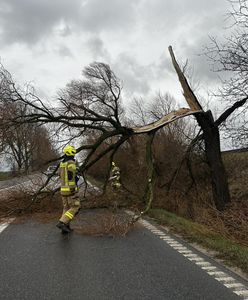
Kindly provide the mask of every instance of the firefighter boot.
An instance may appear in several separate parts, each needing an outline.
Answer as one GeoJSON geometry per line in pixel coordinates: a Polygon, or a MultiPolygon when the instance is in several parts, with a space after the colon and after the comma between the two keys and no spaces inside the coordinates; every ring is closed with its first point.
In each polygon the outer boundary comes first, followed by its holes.
{"type": "Polygon", "coordinates": [[[58,228],[62,230],[60,231],[64,234],[65,233],[70,233],[71,232],[69,228],[68,228],[66,224],[60,221],[56,224],[57,229],[58,228]]]}
{"type": "Polygon", "coordinates": [[[67,226],[67,227],[70,231],[71,233],[73,230],[74,229],[70,227],[70,223],[69,223],[65,225],[67,226]]]}

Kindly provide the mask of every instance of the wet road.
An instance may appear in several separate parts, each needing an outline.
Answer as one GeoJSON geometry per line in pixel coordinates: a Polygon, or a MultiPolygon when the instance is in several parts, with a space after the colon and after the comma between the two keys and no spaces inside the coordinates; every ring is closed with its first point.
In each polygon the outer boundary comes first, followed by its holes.
{"type": "MultiPolygon", "coordinates": [[[[88,236],[75,232],[67,236],[61,235],[55,227],[55,223],[43,224],[32,222],[27,222],[23,224],[12,224],[0,233],[0,299],[23,299],[104,299],[108,300],[125,299],[129,300],[150,299],[171,299],[175,300],[198,299],[210,300],[215,299],[224,300],[246,299],[237,295],[193,262],[188,259],[152,232],[140,224],[138,225],[124,237],[94,236],[88,236]]],[[[211,265],[217,263],[210,261],[211,265]]],[[[218,270],[223,268],[218,265],[218,270]]]]}

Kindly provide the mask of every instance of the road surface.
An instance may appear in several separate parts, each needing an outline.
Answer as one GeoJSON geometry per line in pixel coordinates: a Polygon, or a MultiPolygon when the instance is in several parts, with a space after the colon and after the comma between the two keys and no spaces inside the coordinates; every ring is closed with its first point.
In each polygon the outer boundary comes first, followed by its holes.
{"type": "MultiPolygon", "coordinates": [[[[1,192],[0,198],[8,197],[8,193],[12,192],[13,191],[22,191],[22,190],[34,192],[38,191],[45,183],[47,179],[47,175],[46,174],[37,172],[33,174],[19,177],[15,177],[11,179],[0,181],[0,194],[1,192]]],[[[53,176],[50,180],[48,184],[44,189],[44,190],[48,190],[52,191],[60,187],[60,180],[59,176],[53,176]]],[[[100,190],[98,188],[94,186],[89,182],[86,183],[88,183],[88,187],[87,191],[96,193],[100,190]]],[[[84,193],[84,190],[85,186],[84,181],[82,177],[80,177],[78,184],[79,188],[82,193],[84,193]]]]}
{"type": "MultiPolygon", "coordinates": [[[[8,300],[41,299],[78,299],[115,300],[120,299],[133,300],[150,299],[185,300],[189,299],[200,300],[229,300],[248,299],[247,282],[237,276],[177,238],[168,234],[164,229],[145,221],[136,225],[125,237],[97,236],[91,236],[83,235],[76,231],[69,235],[61,235],[55,226],[55,222],[44,224],[29,221],[23,224],[10,224],[0,234],[0,298],[8,300]]],[[[78,223],[86,212],[81,212],[77,219],[78,223]]],[[[92,212],[88,217],[94,216],[92,212]]]]}

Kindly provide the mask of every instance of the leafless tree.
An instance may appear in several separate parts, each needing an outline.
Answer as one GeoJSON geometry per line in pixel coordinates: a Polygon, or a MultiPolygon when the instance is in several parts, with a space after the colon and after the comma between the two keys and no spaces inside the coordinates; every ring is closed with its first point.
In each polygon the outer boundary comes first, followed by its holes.
{"type": "Polygon", "coordinates": [[[0,116],[2,125],[0,129],[1,135],[1,154],[6,157],[13,171],[19,173],[23,172],[27,173],[41,167],[44,162],[53,156],[55,156],[48,133],[45,127],[39,126],[36,124],[22,122],[17,124],[10,125],[7,121],[18,115],[19,120],[27,114],[28,107],[23,105],[22,103],[9,103],[1,104],[1,116],[0,116]]]}
{"type": "Polygon", "coordinates": [[[206,55],[212,64],[213,71],[226,75],[222,81],[223,84],[219,95],[227,105],[232,105],[236,107],[232,114],[229,115],[229,121],[226,125],[226,133],[229,138],[231,138],[236,146],[241,145],[247,147],[248,125],[247,119],[248,80],[247,82],[248,70],[248,0],[229,0],[231,8],[227,16],[232,25],[228,27],[232,32],[224,40],[220,41],[216,37],[211,37],[210,44],[206,47],[205,52],[206,55]]]}

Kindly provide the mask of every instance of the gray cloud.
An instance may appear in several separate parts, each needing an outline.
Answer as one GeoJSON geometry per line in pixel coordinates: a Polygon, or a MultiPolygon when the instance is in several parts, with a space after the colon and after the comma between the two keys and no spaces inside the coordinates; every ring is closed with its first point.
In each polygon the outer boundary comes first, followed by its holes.
{"type": "Polygon", "coordinates": [[[149,36],[152,41],[162,40],[161,44],[166,47],[162,55],[157,61],[154,66],[158,71],[165,71],[169,73],[174,72],[170,59],[166,54],[167,48],[171,43],[176,54],[177,59],[182,63],[189,59],[189,64],[193,67],[195,75],[199,76],[199,78],[208,82],[215,82],[219,76],[211,72],[209,62],[205,56],[199,56],[203,51],[203,46],[209,44],[209,35],[218,35],[221,28],[224,32],[224,26],[225,15],[228,9],[229,5],[228,1],[222,0],[197,1],[193,0],[181,1],[182,0],[166,1],[158,0],[152,1],[148,0],[144,0],[140,9],[140,17],[143,21],[143,30],[148,40],[149,36]]]}
{"type": "Polygon", "coordinates": [[[116,31],[121,29],[125,30],[130,27],[135,25],[137,21],[136,15],[137,5],[141,0],[134,0],[130,1],[122,0],[110,0],[106,1],[98,0],[87,0],[83,6],[80,15],[80,21],[83,27],[83,29],[94,33],[108,30],[112,31],[116,31]]]}
{"type": "MultiPolygon", "coordinates": [[[[229,5],[228,0],[212,0],[204,1],[186,0],[188,1],[176,0],[171,1],[157,0],[152,1],[150,0],[143,0],[139,10],[140,17],[144,19],[144,23],[146,24],[147,28],[159,30],[167,29],[167,34],[173,32],[179,28],[182,30],[181,26],[185,27],[184,28],[196,23],[198,19],[204,20],[206,17],[220,15],[220,13],[225,13],[226,9],[229,5]]],[[[214,26],[218,21],[216,18],[214,23],[209,23],[208,27],[214,26]]]]}
{"type": "Polygon", "coordinates": [[[119,78],[123,81],[124,89],[126,92],[133,94],[137,93],[145,95],[145,94],[149,93],[150,89],[150,85],[149,78],[151,76],[152,68],[149,66],[144,66],[138,63],[137,60],[126,53],[121,53],[117,58],[115,63],[113,64],[113,68],[119,78]]]}
{"type": "Polygon", "coordinates": [[[71,51],[67,46],[63,45],[61,45],[58,50],[59,55],[63,57],[73,57],[73,55],[71,51]]]}
{"type": "Polygon", "coordinates": [[[1,34],[1,40],[7,44],[11,43],[22,42],[30,44],[36,43],[43,37],[51,34],[55,25],[64,20],[65,22],[73,19],[73,17],[77,15],[81,5],[81,0],[75,0],[71,1],[63,0],[43,0],[39,1],[27,0],[2,0],[0,6],[0,24],[2,33],[1,34]]]}
{"type": "Polygon", "coordinates": [[[202,50],[202,46],[208,43],[208,35],[218,34],[223,27],[225,13],[229,4],[227,0],[189,0],[185,1],[179,0],[110,0],[106,1],[100,0],[39,0],[1,0],[0,5],[0,40],[3,44],[1,56],[10,58],[12,64],[17,64],[19,59],[25,61],[22,68],[29,76],[28,80],[32,80],[33,69],[26,70],[31,63],[32,55],[37,66],[36,77],[43,76],[42,67],[50,74],[49,86],[58,86],[58,75],[55,71],[53,61],[57,62],[59,66],[60,83],[72,74],[78,74],[77,67],[87,65],[94,60],[106,62],[111,65],[124,84],[125,89],[132,93],[148,94],[155,86],[156,90],[162,81],[170,77],[170,81],[168,85],[176,78],[167,49],[171,43],[179,62],[189,59],[190,65],[194,67],[195,73],[203,83],[210,84],[214,83],[217,77],[209,71],[210,67],[204,56],[198,56],[202,50]],[[64,68],[66,75],[61,72],[64,68]]]}
{"type": "Polygon", "coordinates": [[[1,40],[6,44],[19,42],[20,43],[34,44],[44,37],[50,36],[53,32],[54,28],[62,22],[64,22],[64,28],[60,29],[60,34],[65,37],[74,32],[86,31],[95,33],[110,30],[110,31],[123,30],[135,24],[136,18],[136,5],[140,0],[131,1],[117,0],[108,0],[107,5],[105,1],[97,0],[91,0],[87,1],[77,0],[70,1],[66,0],[43,0],[39,1],[29,0],[2,0],[0,7],[0,12],[1,40]]]}
{"type": "Polygon", "coordinates": [[[103,60],[107,62],[108,63],[110,59],[110,56],[107,50],[104,45],[103,41],[100,37],[94,36],[87,40],[87,47],[92,56],[94,60],[103,60]]]}
{"type": "Polygon", "coordinates": [[[66,37],[72,34],[72,32],[71,27],[67,24],[61,29],[60,30],[60,35],[64,37],[66,37]]]}

